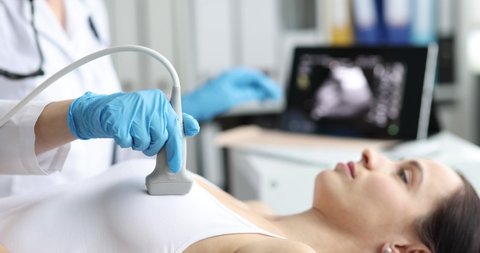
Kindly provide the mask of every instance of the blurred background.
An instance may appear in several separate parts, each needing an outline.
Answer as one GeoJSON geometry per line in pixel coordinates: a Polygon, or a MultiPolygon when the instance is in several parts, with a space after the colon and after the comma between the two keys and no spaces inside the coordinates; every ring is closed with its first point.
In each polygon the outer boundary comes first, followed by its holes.
{"type": "MultiPolygon", "coordinates": [[[[301,45],[344,46],[367,45],[426,45],[435,41],[439,46],[439,56],[434,98],[441,129],[449,131],[476,144],[480,143],[479,91],[480,77],[480,1],[476,0],[259,0],[107,0],[111,29],[111,45],[128,44],[137,44],[151,47],[169,58],[178,71],[182,84],[183,91],[188,92],[207,79],[232,66],[244,65],[260,69],[272,77],[284,88],[287,82],[294,46],[301,45]]],[[[114,63],[123,86],[125,90],[156,88],[168,90],[170,78],[164,69],[157,63],[143,56],[134,54],[114,55],[114,63]]],[[[202,126],[202,135],[190,145],[190,169],[202,171],[202,167],[221,166],[221,161],[212,158],[220,155],[208,148],[210,142],[202,143],[201,138],[211,138],[218,130],[213,122],[202,126]],[[199,157],[209,157],[203,160],[199,157]]],[[[249,108],[252,112],[263,108],[249,108]]]]}

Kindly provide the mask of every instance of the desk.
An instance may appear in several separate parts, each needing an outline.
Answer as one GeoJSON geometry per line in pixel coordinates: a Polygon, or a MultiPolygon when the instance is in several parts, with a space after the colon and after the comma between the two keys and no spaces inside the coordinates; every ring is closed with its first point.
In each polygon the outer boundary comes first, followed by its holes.
{"type": "Polygon", "coordinates": [[[289,133],[273,130],[267,130],[252,126],[236,128],[222,133],[216,138],[216,144],[227,149],[228,154],[229,184],[231,193],[236,197],[242,200],[259,200],[271,206],[277,214],[289,214],[303,211],[310,207],[312,198],[314,178],[321,170],[333,168],[337,162],[355,161],[360,159],[361,151],[368,147],[376,149],[393,158],[401,158],[405,156],[411,156],[429,158],[438,160],[461,171],[471,180],[478,191],[480,187],[480,148],[452,134],[443,132],[428,139],[429,140],[408,142],[400,144],[396,141],[344,138],[289,133]]]}

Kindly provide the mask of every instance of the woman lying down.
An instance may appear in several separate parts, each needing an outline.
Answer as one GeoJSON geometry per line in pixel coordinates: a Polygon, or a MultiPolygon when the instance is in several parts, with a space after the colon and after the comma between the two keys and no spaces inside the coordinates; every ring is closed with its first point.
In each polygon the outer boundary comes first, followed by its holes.
{"type": "Polygon", "coordinates": [[[361,161],[338,164],[333,170],[322,171],[315,179],[314,198],[310,209],[298,214],[286,216],[275,216],[256,211],[198,176],[190,193],[184,196],[151,196],[145,192],[144,178],[154,167],[154,160],[132,161],[118,165],[101,176],[74,185],[62,186],[40,194],[0,199],[0,242],[9,253],[46,252],[50,253],[63,252],[187,252],[231,253],[256,252],[318,252],[401,253],[405,252],[440,253],[445,252],[480,253],[480,200],[472,187],[463,177],[444,165],[428,160],[405,160],[394,162],[371,150],[364,150],[361,161]]]}

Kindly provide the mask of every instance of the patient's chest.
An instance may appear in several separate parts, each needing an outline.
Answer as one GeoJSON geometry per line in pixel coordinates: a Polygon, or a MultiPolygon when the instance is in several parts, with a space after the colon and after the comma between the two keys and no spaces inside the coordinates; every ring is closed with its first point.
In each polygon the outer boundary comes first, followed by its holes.
{"type": "Polygon", "coordinates": [[[11,252],[167,252],[182,252],[196,242],[220,235],[236,233],[246,234],[255,233],[266,233],[229,209],[198,185],[194,185],[191,192],[184,196],[152,196],[145,193],[144,178],[151,169],[151,162],[124,165],[98,178],[70,186],[65,186],[45,194],[0,200],[0,242],[11,252]]]}

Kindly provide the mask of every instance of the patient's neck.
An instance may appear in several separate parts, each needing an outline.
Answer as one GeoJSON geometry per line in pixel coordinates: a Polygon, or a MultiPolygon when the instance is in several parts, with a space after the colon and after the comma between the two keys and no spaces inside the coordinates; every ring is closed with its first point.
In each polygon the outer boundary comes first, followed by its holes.
{"type": "Polygon", "coordinates": [[[279,227],[284,232],[288,239],[299,241],[309,245],[318,252],[369,252],[366,250],[372,249],[372,245],[357,236],[345,231],[340,227],[330,221],[316,209],[311,209],[307,211],[299,214],[287,216],[274,217],[271,219],[272,223],[279,227]]]}

